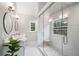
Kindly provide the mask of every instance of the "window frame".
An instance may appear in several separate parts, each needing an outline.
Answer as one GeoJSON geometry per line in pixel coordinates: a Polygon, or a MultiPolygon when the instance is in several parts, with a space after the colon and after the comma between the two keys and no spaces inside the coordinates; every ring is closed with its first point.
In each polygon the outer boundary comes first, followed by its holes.
{"type": "Polygon", "coordinates": [[[68,17],[65,17],[65,19],[64,17],[62,21],[62,19],[58,19],[54,21],[54,30],[53,28],[54,34],[67,35],[68,23],[68,17]],[[65,22],[66,21],[67,21],[67,25],[62,25],[61,23],[65,22]],[[59,21],[60,25],[58,27],[57,24],[59,21]],[[65,27],[67,28],[64,28],[65,27]],[[62,29],[63,28],[65,29],[62,29]],[[59,33],[59,31],[60,31],[60,32],[59,33]],[[63,34],[63,32],[64,32],[64,33],[63,34]]]}
{"type": "Polygon", "coordinates": [[[36,32],[36,23],[37,25],[36,21],[30,21],[29,24],[30,25],[29,28],[30,32],[34,32],[36,32]],[[31,26],[32,28],[31,24],[34,23],[35,23],[35,30],[33,31],[32,31],[31,26]]]}

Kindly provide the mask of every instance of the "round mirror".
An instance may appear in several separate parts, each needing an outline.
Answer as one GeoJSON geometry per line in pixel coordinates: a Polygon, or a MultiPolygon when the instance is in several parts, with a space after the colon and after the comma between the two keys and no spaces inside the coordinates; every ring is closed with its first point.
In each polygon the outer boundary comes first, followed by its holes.
{"type": "Polygon", "coordinates": [[[11,33],[13,26],[12,18],[11,13],[6,12],[3,17],[3,27],[6,34],[7,34],[11,33]]]}

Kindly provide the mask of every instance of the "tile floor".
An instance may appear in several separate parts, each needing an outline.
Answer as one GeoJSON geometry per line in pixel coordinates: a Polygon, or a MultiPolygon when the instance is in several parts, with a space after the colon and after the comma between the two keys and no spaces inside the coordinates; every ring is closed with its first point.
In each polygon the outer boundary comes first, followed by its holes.
{"type": "Polygon", "coordinates": [[[42,54],[38,48],[36,47],[26,47],[25,50],[25,56],[42,56],[42,54]]]}

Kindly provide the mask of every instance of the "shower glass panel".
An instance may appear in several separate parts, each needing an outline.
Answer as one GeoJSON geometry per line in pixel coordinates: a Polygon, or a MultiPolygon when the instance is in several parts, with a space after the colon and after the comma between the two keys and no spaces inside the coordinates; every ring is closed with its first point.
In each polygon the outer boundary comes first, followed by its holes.
{"type": "Polygon", "coordinates": [[[63,41],[64,45],[63,43],[63,55],[68,56],[79,56],[79,44],[78,46],[79,42],[79,25],[78,27],[79,23],[79,2],[64,2],[63,5],[63,14],[64,27],[66,24],[67,28],[67,35],[64,36],[63,41]],[[65,18],[66,16],[66,19],[64,19],[65,18]]]}
{"type": "Polygon", "coordinates": [[[50,6],[39,18],[39,19],[38,25],[39,24],[38,28],[39,26],[38,31],[38,35],[39,33],[38,38],[39,38],[38,41],[40,43],[39,46],[40,47],[42,48],[42,53],[47,56],[79,56],[79,44],[78,46],[79,42],[79,25],[78,27],[79,23],[79,2],[56,2],[50,6]]]}
{"type": "MultiPolygon", "coordinates": [[[[51,56],[57,56],[58,54],[58,56],[63,54],[62,50],[63,52],[63,38],[64,34],[63,36],[61,25],[67,25],[65,24],[61,24],[62,22],[62,3],[60,2],[55,2],[54,4],[47,9],[44,13],[44,43],[43,41],[44,46],[44,50],[46,54],[46,55],[51,56]]],[[[63,30],[63,32],[64,32],[64,31],[63,30]]]]}
{"type": "Polygon", "coordinates": [[[44,54],[43,44],[44,34],[44,27],[43,23],[44,25],[43,20],[43,16],[42,14],[39,18],[38,23],[38,42],[37,40],[38,44],[38,48],[39,50],[42,54],[43,56],[44,54]]]}

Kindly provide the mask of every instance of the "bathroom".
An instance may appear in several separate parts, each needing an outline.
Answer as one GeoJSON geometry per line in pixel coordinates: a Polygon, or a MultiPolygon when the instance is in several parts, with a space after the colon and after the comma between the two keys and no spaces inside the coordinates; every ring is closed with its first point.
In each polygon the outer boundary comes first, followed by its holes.
{"type": "Polygon", "coordinates": [[[18,52],[18,56],[79,56],[79,45],[78,47],[79,41],[79,35],[78,37],[79,33],[79,25],[78,27],[79,23],[79,15],[78,17],[79,13],[79,2],[0,2],[0,34],[1,32],[0,37],[0,56],[4,56],[7,52],[5,52],[9,49],[7,47],[3,47],[2,45],[8,42],[10,38],[16,39],[21,41],[20,45],[22,46],[18,52]]]}

